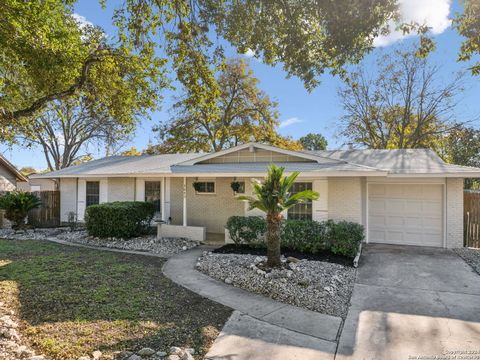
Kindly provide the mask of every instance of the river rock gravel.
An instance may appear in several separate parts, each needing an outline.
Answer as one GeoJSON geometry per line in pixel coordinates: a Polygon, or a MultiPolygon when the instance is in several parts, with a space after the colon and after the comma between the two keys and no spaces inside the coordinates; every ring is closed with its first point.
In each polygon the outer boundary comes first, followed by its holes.
{"type": "Polygon", "coordinates": [[[67,228],[48,228],[46,229],[40,229],[14,232],[12,229],[0,229],[0,239],[33,240],[60,240],[83,245],[115,249],[149,252],[164,257],[169,257],[175,254],[198,246],[199,242],[190,240],[183,238],[165,238],[157,239],[155,235],[147,235],[126,240],[114,238],[102,239],[89,236],[85,230],[71,231],[67,228]]]}
{"type": "Polygon", "coordinates": [[[261,256],[233,254],[218,254],[205,251],[196,264],[198,270],[229,285],[241,288],[256,293],[261,294],[282,302],[322,313],[345,318],[347,313],[355,279],[355,268],[334,263],[307,260],[289,259],[282,258],[283,268],[269,270],[263,269],[262,264],[266,261],[266,257],[261,256]]]}
{"type": "Polygon", "coordinates": [[[467,262],[479,275],[480,273],[480,249],[468,248],[455,248],[457,249],[453,249],[459,256],[463,258],[465,262],[467,262]]]}

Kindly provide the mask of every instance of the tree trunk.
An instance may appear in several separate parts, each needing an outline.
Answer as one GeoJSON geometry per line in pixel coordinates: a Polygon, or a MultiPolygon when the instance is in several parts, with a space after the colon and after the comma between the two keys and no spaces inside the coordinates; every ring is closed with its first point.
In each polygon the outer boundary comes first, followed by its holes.
{"type": "Polygon", "coordinates": [[[280,267],[281,265],[280,233],[282,218],[283,217],[281,213],[274,212],[272,213],[267,213],[267,235],[266,233],[267,241],[267,266],[272,267],[280,267]]]}

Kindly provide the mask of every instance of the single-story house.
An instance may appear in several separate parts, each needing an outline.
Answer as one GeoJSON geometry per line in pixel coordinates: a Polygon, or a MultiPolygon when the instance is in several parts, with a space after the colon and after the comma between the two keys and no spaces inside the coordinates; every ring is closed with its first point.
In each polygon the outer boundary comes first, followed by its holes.
{"type": "Polygon", "coordinates": [[[364,225],[366,230],[366,242],[444,247],[463,247],[463,179],[471,177],[480,177],[480,169],[444,163],[432,150],[349,150],[327,151],[290,151],[259,143],[248,143],[213,153],[193,153],[130,157],[112,156],[34,177],[57,179],[61,195],[61,221],[66,221],[69,212],[75,212],[79,220],[83,220],[86,207],[97,203],[127,200],[156,201],[159,217],[168,224],[164,231],[170,235],[203,238],[205,233],[222,234],[228,218],[233,215],[257,215],[259,210],[249,210],[247,203],[236,200],[230,183],[240,182],[240,193],[251,193],[251,179],[263,179],[271,162],[284,167],[286,172],[300,171],[293,191],[312,189],[320,194],[319,200],[293,207],[285,214],[286,218],[321,220],[329,219],[353,221],[364,225]]]}
{"type": "Polygon", "coordinates": [[[17,190],[17,185],[21,182],[28,181],[27,177],[22,174],[19,170],[4,157],[0,154],[0,192],[5,191],[12,191],[17,190]]]}

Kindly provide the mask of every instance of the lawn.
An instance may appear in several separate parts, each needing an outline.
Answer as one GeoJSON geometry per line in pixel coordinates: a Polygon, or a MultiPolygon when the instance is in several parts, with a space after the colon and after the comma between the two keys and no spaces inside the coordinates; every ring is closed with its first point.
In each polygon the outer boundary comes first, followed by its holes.
{"type": "Polygon", "coordinates": [[[153,257],[123,254],[73,247],[38,241],[0,240],[0,292],[2,300],[18,312],[22,322],[20,332],[37,351],[55,359],[74,359],[98,349],[108,356],[119,350],[137,350],[146,346],[165,351],[171,346],[190,347],[196,348],[198,359],[206,352],[231,313],[230,309],[203,298],[175,284],[163,275],[161,269],[166,259],[153,257]]]}

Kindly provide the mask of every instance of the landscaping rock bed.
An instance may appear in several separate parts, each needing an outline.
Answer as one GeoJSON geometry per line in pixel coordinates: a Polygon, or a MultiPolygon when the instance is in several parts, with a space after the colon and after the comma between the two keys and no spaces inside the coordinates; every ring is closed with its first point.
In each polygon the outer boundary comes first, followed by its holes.
{"type": "Polygon", "coordinates": [[[480,249],[466,248],[458,248],[453,250],[461,257],[479,274],[480,274],[480,249]]]}
{"type": "Polygon", "coordinates": [[[2,302],[0,302],[0,358],[6,360],[28,359],[31,360],[42,360],[46,357],[37,354],[27,346],[23,344],[23,342],[18,331],[19,325],[14,311],[10,309],[2,302]]]}
{"type": "Polygon", "coordinates": [[[266,261],[266,257],[244,254],[223,254],[208,252],[204,252],[196,264],[198,270],[212,277],[237,287],[266,296],[279,301],[322,313],[345,318],[347,313],[350,299],[353,289],[355,274],[355,269],[351,266],[347,266],[335,263],[282,257],[283,267],[278,269],[268,270],[261,265],[266,261]]]}
{"type": "Polygon", "coordinates": [[[199,242],[181,238],[165,238],[157,239],[155,235],[149,235],[126,240],[113,238],[104,239],[96,238],[89,236],[85,230],[75,231],[71,231],[67,228],[52,228],[50,229],[41,229],[21,231],[16,232],[10,229],[0,229],[0,238],[6,239],[27,240],[60,240],[83,245],[115,249],[149,252],[164,257],[169,257],[175,254],[195,247],[199,245],[199,242]]]}

